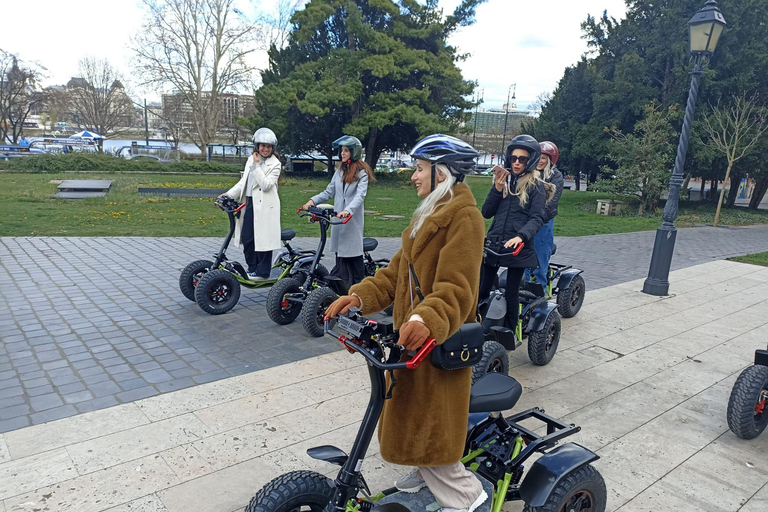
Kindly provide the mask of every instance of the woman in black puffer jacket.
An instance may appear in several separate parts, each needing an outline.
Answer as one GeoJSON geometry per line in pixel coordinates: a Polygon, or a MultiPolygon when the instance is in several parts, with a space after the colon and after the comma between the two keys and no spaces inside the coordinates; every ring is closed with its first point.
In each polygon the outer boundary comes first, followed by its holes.
{"type": "Polygon", "coordinates": [[[520,243],[525,244],[517,256],[510,255],[499,258],[490,256],[486,258],[482,267],[479,294],[480,301],[486,299],[490,294],[499,267],[508,267],[506,292],[507,312],[510,327],[514,330],[518,320],[519,304],[519,288],[525,268],[537,268],[538,262],[534,248],[534,236],[542,225],[547,192],[536,168],[540,159],[540,144],[530,135],[521,135],[512,139],[507,147],[505,161],[506,168],[498,165],[493,168],[494,183],[482,207],[482,215],[486,218],[494,218],[486,238],[493,244],[503,243],[506,250],[511,251],[517,248],[520,243]]]}

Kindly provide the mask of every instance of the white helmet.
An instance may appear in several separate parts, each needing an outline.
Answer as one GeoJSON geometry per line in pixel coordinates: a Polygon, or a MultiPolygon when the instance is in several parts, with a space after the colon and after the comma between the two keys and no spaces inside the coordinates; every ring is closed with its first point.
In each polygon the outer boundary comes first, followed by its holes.
{"type": "Polygon", "coordinates": [[[254,134],[253,139],[253,143],[256,147],[259,143],[272,145],[274,151],[279,143],[275,134],[271,129],[265,127],[258,129],[254,134]]]}

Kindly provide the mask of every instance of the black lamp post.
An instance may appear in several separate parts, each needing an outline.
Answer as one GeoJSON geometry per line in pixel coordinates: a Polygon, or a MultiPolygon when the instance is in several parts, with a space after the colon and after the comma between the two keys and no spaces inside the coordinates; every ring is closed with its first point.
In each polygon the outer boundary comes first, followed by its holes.
{"type": "Polygon", "coordinates": [[[689,22],[690,53],[694,61],[691,84],[673,172],[670,182],[670,188],[663,214],[663,223],[657,230],[648,276],[644,283],[643,293],[659,296],[667,295],[669,288],[668,278],[677,234],[674,222],[678,215],[678,205],[681,186],[683,182],[683,172],[698,91],[704,63],[713,53],[726,23],[715,0],[708,0],[705,5],[689,22]]]}

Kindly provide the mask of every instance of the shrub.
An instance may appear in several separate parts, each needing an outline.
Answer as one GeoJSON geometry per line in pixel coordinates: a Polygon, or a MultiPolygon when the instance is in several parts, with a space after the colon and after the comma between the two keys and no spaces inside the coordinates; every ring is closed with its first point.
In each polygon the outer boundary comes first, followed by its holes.
{"type": "Polygon", "coordinates": [[[171,163],[162,163],[147,159],[128,160],[98,153],[69,153],[60,155],[46,154],[26,157],[14,158],[7,161],[0,161],[0,169],[23,172],[48,172],[53,173],[71,171],[135,172],[139,171],[157,173],[169,172],[192,173],[239,173],[243,166],[216,162],[184,160],[171,163]]]}

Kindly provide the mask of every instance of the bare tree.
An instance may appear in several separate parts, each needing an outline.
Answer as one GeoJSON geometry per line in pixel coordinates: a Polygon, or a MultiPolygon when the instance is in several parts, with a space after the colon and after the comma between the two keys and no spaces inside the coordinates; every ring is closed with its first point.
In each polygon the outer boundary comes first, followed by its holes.
{"type": "MultiPolygon", "coordinates": [[[[750,97],[744,96],[733,96],[731,104],[722,108],[719,104],[712,108],[712,114],[705,119],[705,127],[709,137],[711,145],[726,156],[728,164],[724,182],[728,180],[734,163],[746,155],[755,145],[768,126],[768,119],[766,108],[758,103],[758,97],[754,95],[750,97]]],[[[718,225],[725,189],[725,185],[721,189],[713,225],[718,225]]],[[[731,184],[731,189],[735,185],[731,184]]]]}
{"type": "Polygon", "coordinates": [[[137,57],[142,84],[163,88],[169,87],[179,94],[189,109],[194,124],[193,142],[204,152],[205,147],[214,137],[220,121],[222,109],[220,94],[252,84],[251,75],[253,68],[246,63],[246,57],[254,51],[256,41],[261,34],[256,25],[244,23],[235,11],[235,0],[142,0],[147,10],[147,14],[141,33],[133,40],[133,49],[137,57]]]}
{"type": "Polygon", "coordinates": [[[259,21],[268,27],[265,42],[265,51],[274,46],[279,49],[284,47],[291,31],[291,20],[294,14],[303,2],[302,0],[278,0],[275,12],[263,14],[259,21]]]}
{"type": "Polygon", "coordinates": [[[41,68],[34,64],[26,65],[15,55],[0,49],[0,143],[10,140],[14,144],[18,143],[19,138],[22,134],[24,122],[36,106],[43,101],[43,95],[35,89],[42,73],[41,68]]]}
{"type": "Polygon", "coordinates": [[[105,135],[109,132],[113,132],[119,127],[127,127],[133,124],[135,109],[123,85],[123,78],[117,70],[105,59],[99,59],[92,57],[87,57],[79,61],[79,78],[73,86],[67,89],[68,98],[72,109],[78,113],[77,119],[81,128],[91,129],[105,135]]]}

